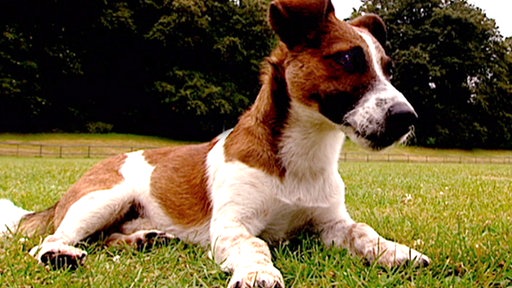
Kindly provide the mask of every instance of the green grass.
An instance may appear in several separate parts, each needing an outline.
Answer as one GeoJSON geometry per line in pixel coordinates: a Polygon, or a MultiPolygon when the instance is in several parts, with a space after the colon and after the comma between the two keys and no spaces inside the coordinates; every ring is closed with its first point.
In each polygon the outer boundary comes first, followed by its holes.
{"type": "MultiPolygon", "coordinates": [[[[368,266],[358,258],[348,255],[345,250],[324,248],[316,237],[302,235],[290,244],[272,247],[276,265],[282,272],[288,287],[506,287],[512,286],[512,209],[512,170],[510,165],[413,164],[409,163],[343,163],[340,169],[347,186],[347,206],[353,218],[371,225],[384,236],[411,246],[427,254],[434,261],[430,267],[420,269],[408,268],[387,270],[377,266],[368,266]]],[[[36,263],[27,253],[27,249],[40,240],[31,238],[28,242],[0,238],[0,282],[10,287],[38,287],[42,286],[71,287],[225,287],[229,278],[209,259],[204,249],[178,242],[143,253],[129,248],[101,250],[97,245],[87,247],[89,255],[86,266],[74,271],[50,271],[36,263]]],[[[78,177],[98,160],[88,159],[0,158],[0,198],[8,198],[28,209],[42,209],[53,204],[78,177]]]]}

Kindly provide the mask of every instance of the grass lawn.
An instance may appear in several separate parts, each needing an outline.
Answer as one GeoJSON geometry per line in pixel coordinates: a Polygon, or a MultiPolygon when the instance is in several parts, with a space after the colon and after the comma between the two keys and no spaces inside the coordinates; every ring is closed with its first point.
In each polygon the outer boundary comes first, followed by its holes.
{"type": "MultiPolygon", "coordinates": [[[[512,165],[472,164],[366,163],[350,162],[341,164],[340,169],[347,186],[347,206],[354,219],[368,223],[385,237],[399,241],[427,254],[433,261],[431,266],[419,269],[409,267],[388,270],[378,266],[367,265],[360,259],[347,254],[344,249],[325,249],[315,237],[301,234],[296,241],[271,248],[276,265],[282,272],[288,287],[512,287],[512,165]]],[[[17,238],[0,238],[0,286],[17,287],[225,287],[229,278],[207,256],[207,251],[178,241],[164,247],[158,247],[149,252],[138,252],[130,248],[102,250],[98,245],[86,246],[89,256],[85,266],[75,271],[51,271],[37,264],[27,253],[27,249],[38,243],[39,239],[31,239],[25,242],[17,238]]],[[[52,205],[80,175],[99,159],[72,159],[0,157],[0,198],[8,198],[27,209],[40,210],[52,205]]]]}

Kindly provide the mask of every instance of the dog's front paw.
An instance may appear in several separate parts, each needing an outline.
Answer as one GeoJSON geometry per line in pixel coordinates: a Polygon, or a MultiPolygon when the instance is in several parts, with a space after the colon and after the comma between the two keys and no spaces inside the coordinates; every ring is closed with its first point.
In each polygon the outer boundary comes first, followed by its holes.
{"type": "Polygon", "coordinates": [[[228,288],[285,288],[283,278],[279,270],[272,266],[265,266],[257,269],[253,269],[257,267],[252,267],[252,269],[243,269],[239,270],[235,269],[234,273],[228,285],[228,288]]]}
{"type": "Polygon", "coordinates": [[[430,265],[431,261],[429,257],[407,246],[391,241],[387,241],[380,246],[380,251],[377,251],[376,260],[378,264],[389,267],[411,264],[415,266],[424,267],[430,265]]]}
{"type": "Polygon", "coordinates": [[[38,260],[39,263],[54,269],[64,269],[62,268],[76,269],[84,264],[87,256],[87,252],[77,248],[70,246],[58,243],[43,243],[42,245],[32,248],[29,253],[38,260]]]}

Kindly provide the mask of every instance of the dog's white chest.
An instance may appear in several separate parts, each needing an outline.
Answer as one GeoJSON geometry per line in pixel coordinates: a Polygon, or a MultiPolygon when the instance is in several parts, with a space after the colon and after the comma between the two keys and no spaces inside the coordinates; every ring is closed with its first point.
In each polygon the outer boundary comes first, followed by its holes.
{"type": "MultiPolygon", "coordinates": [[[[323,173],[312,173],[307,169],[302,173],[287,173],[284,178],[270,175],[259,169],[251,167],[239,161],[226,161],[224,154],[224,140],[226,135],[222,135],[215,147],[210,151],[207,161],[210,196],[212,200],[214,214],[228,214],[244,223],[249,232],[271,241],[278,241],[287,239],[295,232],[311,222],[315,209],[331,206],[335,203],[344,203],[344,184],[335,168],[331,169],[317,170],[323,173]]],[[[308,167],[293,167],[302,169],[308,167]]]]}
{"type": "Polygon", "coordinates": [[[313,216],[313,209],[305,208],[300,208],[284,204],[274,208],[270,213],[265,229],[260,233],[260,237],[270,242],[274,242],[274,243],[286,240],[291,238],[296,234],[311,224],[311,220],[313,216]]]}

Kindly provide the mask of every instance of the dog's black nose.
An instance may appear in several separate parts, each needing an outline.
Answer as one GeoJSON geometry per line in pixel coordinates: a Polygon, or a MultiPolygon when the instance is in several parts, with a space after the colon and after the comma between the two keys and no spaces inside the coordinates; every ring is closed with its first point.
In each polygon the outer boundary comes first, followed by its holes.
{"type": "Polygon", "coordinates": [[[415,123],[418,118],[418,116],[414,110],[407,103],[399,102],[390,106],[387,112],[385,126],[385,130],[388,135],[395,139],[399,139],[400,138],[410,131],[411,128],[415,123]]]}

